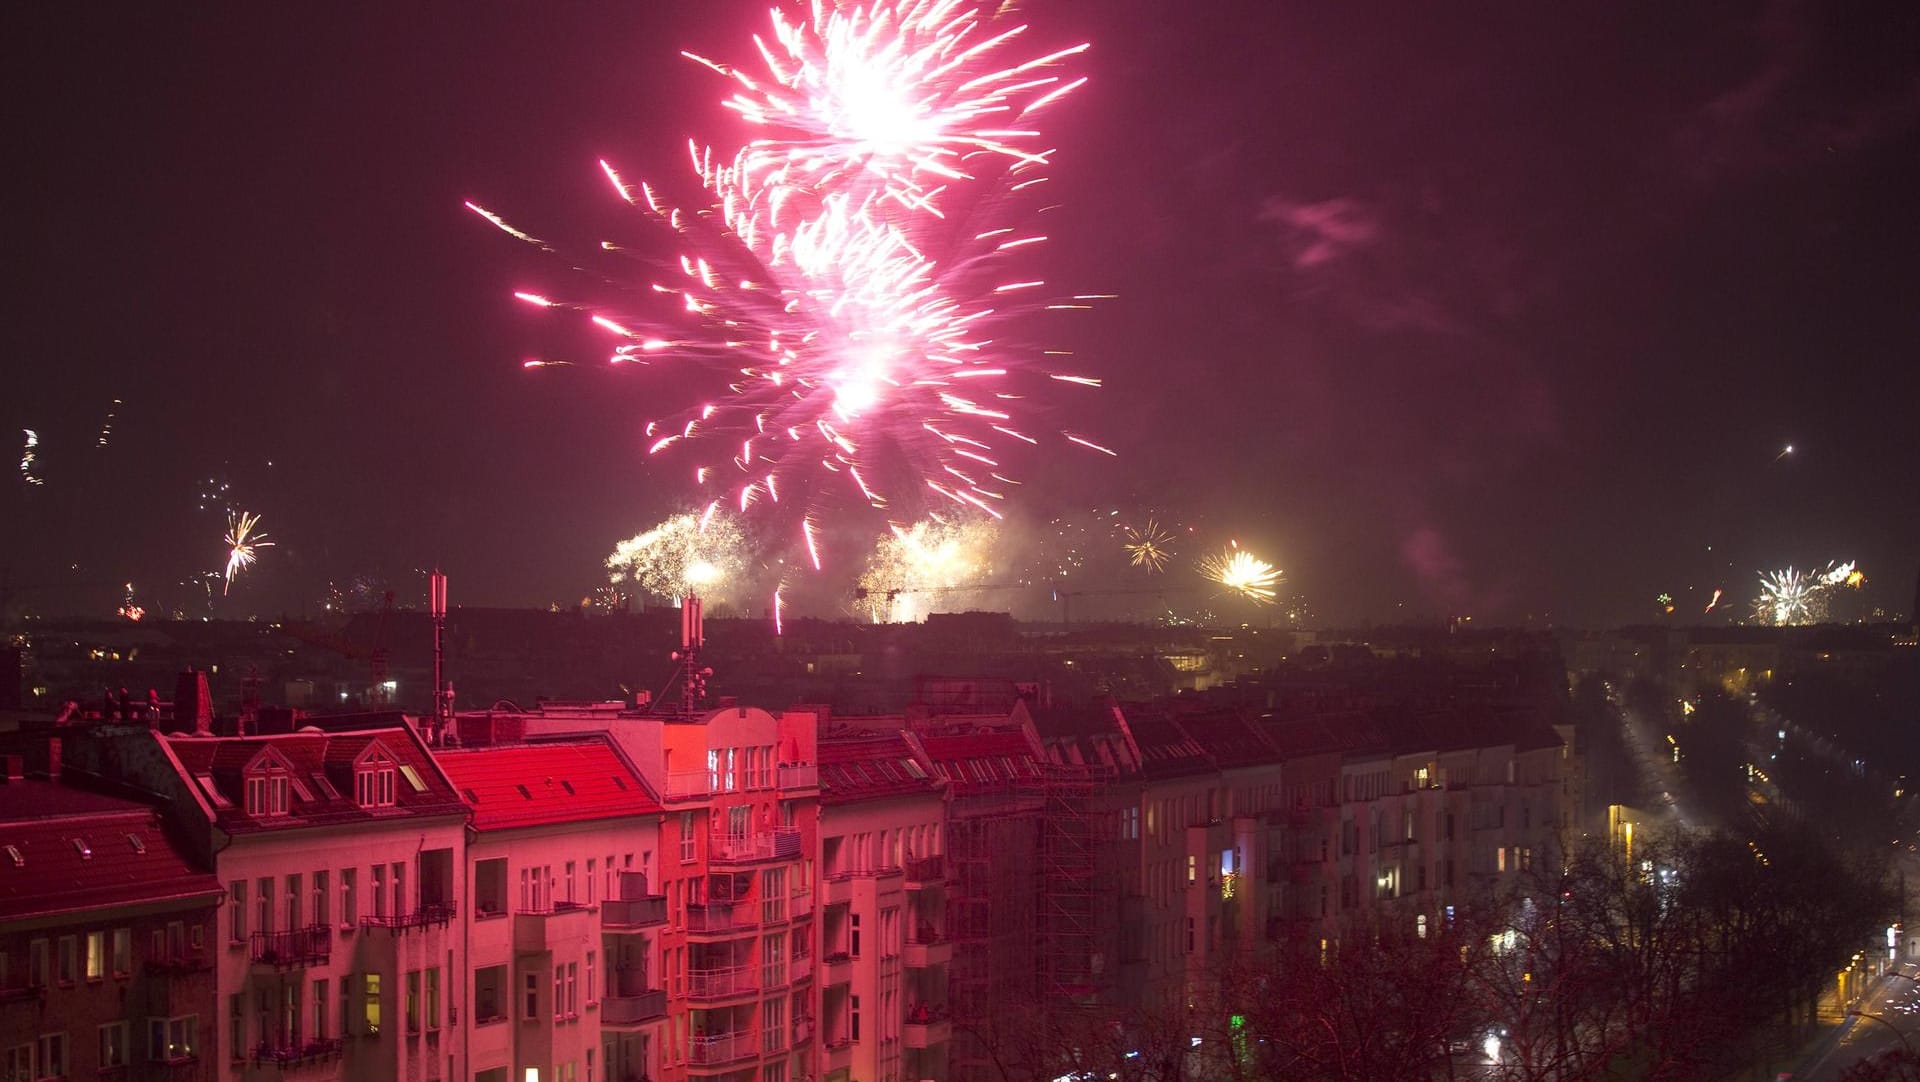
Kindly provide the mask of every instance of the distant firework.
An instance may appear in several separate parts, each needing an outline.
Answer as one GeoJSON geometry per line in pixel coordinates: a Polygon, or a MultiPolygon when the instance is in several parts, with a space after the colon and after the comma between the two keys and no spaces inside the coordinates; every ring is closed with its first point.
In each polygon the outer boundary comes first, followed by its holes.
{"type": "Polygon", "coordinates": [[[1723,595],[1724,590],[1720,588],[1716,588],[1713,592],[1711,599],[1703,611],[1703,615],[1711,613],[1718,605],[1723,595]]]}
{"type": "Polygon", "coordinates": [[[133,583],[127,581],[124,585],[123,601],[120,607],[116,610],[116,614],[130,621],[137,622],[143,619],[146,614],[146,610],[136,602],[133,583]]]}
{"type": "MultiPolygon", "coordinates": [[[[714,395],[645,427],[649,455],[694,443],[706,449],[691,471],[697,485],[743,515],[790,503],[818,566],[813,530],[828,498],[902,512],[945,504],[999,518],[1010,485],[1003,451],[1051,440],[1014,416],[1016,402],[1055,382],[1097,387],[1099,380],[1052,366],[1059,354],[1022,346],[1017,324],[1039,310],[1084,308],[1092,296],[1048,303],[1045,283],[1015,264],[1048,238],[1018,225],[1012,199],[1041,185],[1050,153],[1035,115],[1082,83],[1053,71],[1087,46],[1008,58],[1026,28],[955,0],[877,0],[839,6],[816,2],[803,23],[775,9],[770,39],[756,39],[765,70],[753,73],[687,54],[738,84],[725,104],[764,133],[729,156],[689,145],[704,204],[691,210],[669,205],[649,183],[631,183],[606,161],[600,164],[617,197],[666,224],[682,241],[676,269],[663,280],[632,282],[643,310],[571,302],[522,291],[524,303],[576,312],[619,340],[608,359],[616,365],[701,364],[713,377],[714,395]]],[[[468,207],[516,239],[552,251],[547,243],[471,202],[468,207]]],[[[1111,455],[1086,436],[1062,431],[1056,438],[1111,455]]]]}
{"type": "Polygon", "coordinates": [[[673,516],[652,529],[620,543],[605,562],[614,585],[631,581],[647,592],[660,597],[677,599],[693,593],[714,597],[722,596],[744,568],[743,537],[737,520],[725,511],[711,511],[702,515],[687,513],[673,516]]]}
{"type": "Polygon", "coordinates": [[[230,511],[228,529],[223,540],[229,549],[224,575],[223,595],[228,593],[237,575],[255,562],[258,549],[272,547],[275,543],[268,539],[265,532],[257,529],[260,519],[259,515],[242,511],[236,515],[230,511]]]}
{"type": "Polygon", "coordinates": [[[1828,618],[1830,593],[1839,588],[1862,588],[1866,579],[1853,560],[1845,563],[1833,562],[1820,572],[1802,572],[1792,568],[1762,573],[1760,577],[1761,591],[1754,603],[1756,618],[1763,623],[1781,626],[1820,623],[1828,618]]]}
{"type": "Polygon", "coordinates": [[[1163,571],[1175,553],[1172,547],[1174,535],[1161,528],[1155,519],[1150,517],[1143,526],[1137,527],[1130,525],[1123,527],[1123,546],[1133,567],[1144,569],[1149,575],[1163,571]]]}
{"type": "Polygon", "coordinates": [[[999,534],[992,521],[979,519],[955,523],[927,520],[907,528],[892,526],[890,535],[881,539],[858,583],[866,593],[867,612],[875,622],[909,622],[923,618],[938,594],[964,592],[966,587],[978,585],[990,566],[990,552],[999,534]]]}
{"type": "Polygon", "coordinates": [[[1282,572],[1265,561],[1242,549],[1235,542],[1221,555],[1206,558],[1200,565],[1201,572],[1205,577],[1230,591],[1259,603],[1270,604],[1275,600],[1277,587],[1282,577],[1282,572]]]}

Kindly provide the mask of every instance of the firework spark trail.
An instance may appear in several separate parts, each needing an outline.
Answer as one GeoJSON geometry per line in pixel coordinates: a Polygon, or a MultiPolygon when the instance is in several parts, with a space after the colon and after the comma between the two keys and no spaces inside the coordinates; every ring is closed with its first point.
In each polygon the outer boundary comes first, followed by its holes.
{"type": "Polygon", "coordinates": [[[1866,581],[1855,560],[1843,563],[1831,562],[1822,571],[1798,571],[1792,567],[1760,574],[1760,592],[1754,602],[1755,617],[1763,623],[1781,626],[1820,623],[1829,617],[1831,592],[1841,588],[1862,588],[1866,581]]]}
{"type": "Polygon", "coordinates": [[[19,466],[20,472],[25,483],[32,486],[42,486],[46,482],[37,474],[39,438],[36,431],[32,429],[23,429],[23,448],[19,466]]]}
{"type": "Polygon", "coordinates": [[[630,581],[656,596],[678,598],[694,592],[720,597],[744,569],[743,538],[738,522],[724,511],[710,507],[701,514],[685,513],[673,516],[652,529],[619,543],[604,563],[614,584],[630,581]]]}
{"type": "Polygon", "coordinates": [[[1232,542],[1227,550],[1217,556],[1211,556],[1202,561],[1200,569],[1204,576],[1228,590],[1258,603],[1270,604],[1274,602],[1278,585],[1282,578],[1282,572],[1269,563],[1240,548],[1236,542],[1232,542]]]}
{"type": "MultiPolygon", "coordinates": [[[[518,293],[525,304],[576,311],[619,338],[609,360],[626,364],[657,352],[708,366],[725,379],[722,394],[646,427],[651,454],[695,443],[727,447],[727,456],[698,464],[696,482],[742,511],[796,497],[810,557],[819,565],[812,515],[820,498],[835,490],[878,508],[921,506],[931,493],[996,516],[997,435],[1035,444],[1006,411],[1027,376],[1092,387],[1098,379],[1047,369],[1062,354],[1020,349],[1006,326],[1048,305],[1031,275],[1010,275],[1011,263],[1047,239],[1001,222],[970,229],[964,220],[1002,212],[1006,197],[1038,183],[1050,154],[1032,118],[1085,81],[1054,71],[1086,45],[1003,61],[1025,32],[959,0],[876,0],[858,4],[815,3],[803,23],[775,10],[771,39],[756,38],[764,73],[688,55],[737,84],[725,105],[764,133],[728,157],[690,142],[689,153],[707,205],[691,209],[671,206],[651,184],[629,182],[611,163],[599,163],[618,198],[667,224],[683,241],[677,272],[638,291],[679,314],[664,320],[518,293]]],[[[472,202],[469,208],[515,238],[550,251],[546,243],[472,202]]],[[[1085,448],[1113,454],[1096,442],[1068,435],[1085,448]]]]}
{"type": "Polygon", "coordinates": [[[231,586],[239,573],[252,565],[257,557],[257,550],[275,545],[262,530],[258,530],[260,515],[241,511],[237,515],[229,511],[229,525],[223,540],[229,550],[224,575],[223,595],[230,592],[231,586]]]}

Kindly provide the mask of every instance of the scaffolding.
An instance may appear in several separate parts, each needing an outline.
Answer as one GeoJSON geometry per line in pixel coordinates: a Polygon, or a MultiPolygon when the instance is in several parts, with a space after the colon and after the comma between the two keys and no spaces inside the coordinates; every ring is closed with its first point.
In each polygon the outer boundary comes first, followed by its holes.
{"type": "Polygon", "coordinates": [[[967,785],[954,796],[947,824],[947,933],[956,948],[947,973],[956,1034],[950,1069],[955,1082],[994,1077],[988,1056],[977,1044],[979,1036],[996,1032],[995,1012],[1020,1009],[1037,990],[1032,983],[1032,950],[1038,923],[1035,910],[1039,887],[1036,863],[1021,856],[1034,851],[1045,801],[1038,779],[967,785]]]}
{"type": "Polygon", "coordinates": [[[1097,921],[1096,858],[1097,833],[1091,807],[1100,778],[1097,769],[1082,764],[1045,764],[1040,843],[1041,866],[1038,941],[1042,1002],[1086,1004],[1097,992],[1094,959],[1098,949],[1097,921]]]}

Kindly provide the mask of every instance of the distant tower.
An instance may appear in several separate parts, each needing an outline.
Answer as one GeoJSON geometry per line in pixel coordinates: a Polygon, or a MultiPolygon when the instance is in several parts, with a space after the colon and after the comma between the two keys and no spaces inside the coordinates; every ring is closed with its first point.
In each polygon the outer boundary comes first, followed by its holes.
{"type": "Polygon", "coordinates": [[[447,578],[437,567],[430,575],[430,612],[433,628],[433,685],[432,725],[429,741],[435,740],[446,731],[450,720],[452,701],[451,689],[445,679],[444,662],[444,631],[447,612],[447,578]]]}

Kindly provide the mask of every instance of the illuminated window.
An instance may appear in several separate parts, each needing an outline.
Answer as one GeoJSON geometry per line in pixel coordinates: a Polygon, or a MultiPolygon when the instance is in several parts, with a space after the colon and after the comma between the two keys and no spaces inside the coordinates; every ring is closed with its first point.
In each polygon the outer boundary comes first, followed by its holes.
{"type": "Polygon", "coordinates": [[[396,800],[396,769],[394,760],[375,742],[362,756],[355,766],[355,802],[363,808],[394,807],[396,800]]]}
{"type": "Polygon", "coordinates": [[[1192,883],[1197,882],[1197,856],[1190,854],[1187,857],[1187,882],[1192,883]]]}

